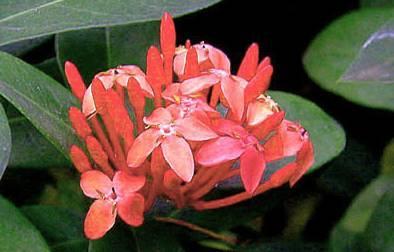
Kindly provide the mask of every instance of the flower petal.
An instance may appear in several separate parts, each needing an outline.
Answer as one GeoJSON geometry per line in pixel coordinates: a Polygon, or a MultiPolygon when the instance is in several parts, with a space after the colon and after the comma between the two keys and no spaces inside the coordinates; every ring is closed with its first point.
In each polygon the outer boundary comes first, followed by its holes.
{"type": "Polygon", "coordinates": [[[256,74],[251,80],[248,84],[245,89],[245,102],[248,103],[254,99],[267,90],[270,83],[271,77],[273,73],[273,68],[270,64],[257,72],[256,74]]]}
{"type": "Polygon", "coordinates": [[[86,90],[85,84],[79,72],[77,67],[71,62],[66,60],[65,65],[65,73],[67,80],[70,85],[71,90],[74,96],[80,100],[82,101],[84,95],[86,90]]]}
{"type": "Polygon", "coordinates": [[[146,117],[143,118],[145,124],[150,125],[169,124],[173,119],[172,115],[171,114],[167,109],[160,107],[159,107],[152,112],[150,116],[146,117]]]}
{"type": "Polygon", "coordinates": [[[181,119],[179,119],[175,121],[176,131],[180,133],[182,136],[188,140],[195,141],[202,141],[212,139],[218,137],[218,135],[208,126],[193,116],[192,116],[181,119]]]}
{"type": "Polygon", "coordinates": [[[273,185],[273,187],[278,187],[289,181],[291,177],[295,172],[297,168],[297,166],[295,162],[293,162],[288,164],[284,167],[279,169],[278,171],[274,172],[267,183],[269,183],[273,185]]]}
{"type": "Polygon", "coordinates": [[[180,90],[182,95],[189,95],[197,93],[214,85],[220,82],[220,78],[217,75],[213,74],[205,74],[197,77],[191,78],[186,80],[181,83],[180,90]]]}
{"type": "Polygon", "coordinates": [[[93,240],[98,239],[104,236],[107,231],[111,229],[115,222],[116,214],[116,209],[114,209],[114,205],[110,202],[105,200],[95,200],[91,206],[88,212],[84,222],[84,230],[85,234],[88,239],[93,240]]]}
{"type": "Polygon", "coordinates": [[[263,152],[258,152],[254,147],[250,147],[241,155],[240,162],[240,172],[242,181],[246,191],[251,194],[255,191],[259,184],[261,180],[266,164],[263,152]]]}
{"type": "Polygon", "coordinates": [[[238,70],[237,75],[245,79],[246,80],[250,80],[255,74],[257,69],[259,57],[259,47],[257,43],[252,43],[247,50],[238,70]]]}
{"type": "Polygon", "coordinates": [[[86,196],[93,198],[97,198],[97,199],[104,195],[105,196],[111,195],[113,186],[113,184],[109,177],[103,173],[99,171],[95,170],[91,170],[86,172],[82,173],[80,182],[80,186],[86,196]]]}
{"type": "Polygon", "coordinates": [[[236,159],[245,151],[240,140],[229,137],[220,137],[210,141],[202,145],[202,146],[199,150],[196,155],[196,159],[198,163],[204,166],[211,166],[223,163],[232,160],[236,159]]]}
{"type": "Polygon", "coordinates": [[[255,127],[252,128],[251,133],[257,137],[258,139],[262,140],[267,137],[268,134],[274,130],[280,125],[283,120],[285,116],[285,112],[284,111],[280,111],[269,116],[263,121],[255,127]]]}
{"type": "Polygon", "coordinates": [[[275,133],[274,135],[270,137],[264,145],[264,152],[266,161],[268,162],[280,159],[280,158],[285,157],[283,150],[283,141],[281,136],[279,133],[275,133]]]}
{"type": "Polygon", "coordinates": [[[229,105],[229,107],[234,115],[236,120],[240,121],[242,119],[244,110],[244,88],[243,88],[241,83],[232,77],[226,76],[222,78],[221,85],[221,89],[224,96],[226,100],[229,105]]]}
{"type": "Polygon", "coordinates": [[[213,120],[213,127],[216,132],[222,135],[235,136],[241,137],[242,138],[247,136],[249,134],[248,133],[243,127],[236,123],[230,120],[223,119],[213,120]]]}
{"type": "Polygon", "coordinates": [[[82,104],[82,111],[85,116],[88,117],[92,115],[96,112],[96,109],[93,97],[92,90],[92,85],[90,85],[86,91],[83,97],[82,104]]]}
{"type": "Polygon", "coordinates": [[[145,201],[143,196],[137,193],[132,193],[118,201],[117,207],[118,213],[122,220],[126,222],[128,224],[135,227],[139,226],[143,223],[144,219],[144,207],[145,201]]]}
{"type": "Polygon", "coordinates": [[[143,187],[145,183],[145,176],[133,176],[126,173],[128,172],[122,171],[117,171],[113,179],[113,181],[115,192],[118,196],[124,196],[128,195],[137,191],[143,187]]]}
{"type": "Polygon", "coordinates": [[[182,179],[187,182],[191,181],[194,173],[194,164],[193,155],[189,145],[183,138],[175,136],[168,136],[162,143],[161,147],[162,149],[163,155],[165,159],[168,163],[174,172],[182,179]]]}
{"type": "Polygon", "coordinates": [[[314,154],[313,145],[311,141],[305,141],[303,145],[298,153],[297,152],[296,159],[297,169],[290,179],[290,186],[294,186],[294,185],[305,173],[313,164],[314,162],[314,154]]]}
{"type": "Polygon", "coordinates": [[[150,154],[160,143],[158,140],[161,135],[159,130],[155,129],[148,129],[140,134],[135,140],[133,144],[128,153],[127,160],[128,166],[133,167],[137,167],[141,165],[150,154]]]}
{"type": "Polygon", "coordinates": [[[174,83],[170,85],[162,92],[162,97],[167,100],[173,102],[179,103],[179,100],[181,95],[179,90],[180,88],[180,83],[174,83]]]}

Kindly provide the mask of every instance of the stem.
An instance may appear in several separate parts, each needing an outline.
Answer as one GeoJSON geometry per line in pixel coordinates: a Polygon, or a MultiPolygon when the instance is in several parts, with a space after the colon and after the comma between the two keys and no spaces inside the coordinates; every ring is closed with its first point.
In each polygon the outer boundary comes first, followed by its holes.
{"type": "Polygon", "coordinates": [[[253,194],[251,194],[247,192],[243,192],[224,198],[216,200],[206,201],[200,200],[202,201],[197,201],[191,205],[197,210],[201,210],[214,209],[224,207],[238,203],[256,196],[271,189],[275,187],[276,186],[268,181],[268,182],[261,184],[256,190],[253,194]]]}
{"type": "Polygon", "coordinates": [[[191,230],[202,233],[215,239],[221,240],[232,245],[236,245],[237,241],[235,237],[219,234],[210,230],[191,223],[181,220],[168,217],[155,217],[153,218],[157,221],[174,224],[188,228],[191,230]]]}

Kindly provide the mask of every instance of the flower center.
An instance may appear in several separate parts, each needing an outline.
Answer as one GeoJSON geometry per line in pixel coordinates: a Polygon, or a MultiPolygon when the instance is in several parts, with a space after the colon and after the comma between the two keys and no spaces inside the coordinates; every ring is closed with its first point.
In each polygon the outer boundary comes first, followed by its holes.
{"type": "Polygon", "coordinates": [[[166,136],[175,135],[176,133],[176,132],[175,128],[173,124],[160,124],[159,127],[161,135],[166,136]]]}

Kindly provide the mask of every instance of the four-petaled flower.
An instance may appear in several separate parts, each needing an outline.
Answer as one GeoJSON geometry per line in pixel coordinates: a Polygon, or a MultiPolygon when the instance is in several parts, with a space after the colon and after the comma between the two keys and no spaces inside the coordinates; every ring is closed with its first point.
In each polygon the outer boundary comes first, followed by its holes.
{"type": "Polygon", "coordinates": [[[164,108],[157,108],[150,116],[144,118],[144,122],[148,125],[149,129],[140,134],[136,139],[128,154],[127,160],[129,167],[137,167],[141,165],[155,148],[160,146],[165,159],[173,171],[181,178],[188,183],[191,180],[194,173],[194,160],[192,151],[186,140],[193,141],[203,141],[218,137],[216,133],[206,125],[193,116],[178,119],[173,117],[169,110],[164,108]]]}
{"type": "Polygon", "coordinates": [[[81,178],[80,185],[85,195],[96,200],[92,204],[87,214],[84,225],[84,229],[86,236],[90,239],[97,239],[105,235],[106,232],[114,225],[117,213],[120,217],[120,218],[128,224],[132,226],[138,226],[142,224],[144,219],[143,215],[144,209],[144,198],[140,193],[135,193],[145,185],[145,176],[132,176],[123,171],[116,172],[112,180],[108,176],[101,172],[96,170],[92,170],[82,173],[81,178]]]}

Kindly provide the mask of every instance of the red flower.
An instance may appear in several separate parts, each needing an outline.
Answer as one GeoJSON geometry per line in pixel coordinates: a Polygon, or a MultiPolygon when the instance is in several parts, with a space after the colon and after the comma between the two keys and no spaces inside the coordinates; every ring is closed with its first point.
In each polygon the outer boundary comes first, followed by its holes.
{"type": "Polygon", "coordinates": [[[131,176],[122,171],[117,171],[112,181],[109,177],[100,171],[92,170],[82,173],[80,185],[85,195],[91,198],[96,199],[91,206],[88,212],[85,220],[84,229],[86,236],[90,239],[100,239],[114,225],[117,212],[122,220],[132,226],[138,226],[143,223],[144,199],[142,195],[136,192],[144,186],[145,182],[145,177],[141,176],[131,176]]]}
{"type": "Polygon", "coordinates": [[[217,137],[216,133],[207,126],[193,116],[177,119],[172,116],[169,110],[162,108],[156,108],[149,117],[144,118],[144,121],[150,128],[139,135],[135,140],[133,145],[128,153],[127,162],[130,167],[137,167],[141,165],[155,148],[160,145],[164,158],[177,175],[188,183],[191,180],[194,173],[194,161],[193,154],[189,145],[186,140],[195,141],[202,141],[211,139],[217,137]]]}
{"type": "Polygon", "coordinates": [[[229,120],[220,120],[216,128],[216,129],[222,136],[204,144],[199,150],[196,155],[197,162],[204,166],[212,166],[240,158],[240,172],[242,181],[247,192],[252,193],[258,186],[265,168],[265,164],[264,151],[257,138],[252,135],[239,125],[229,120]]]}

